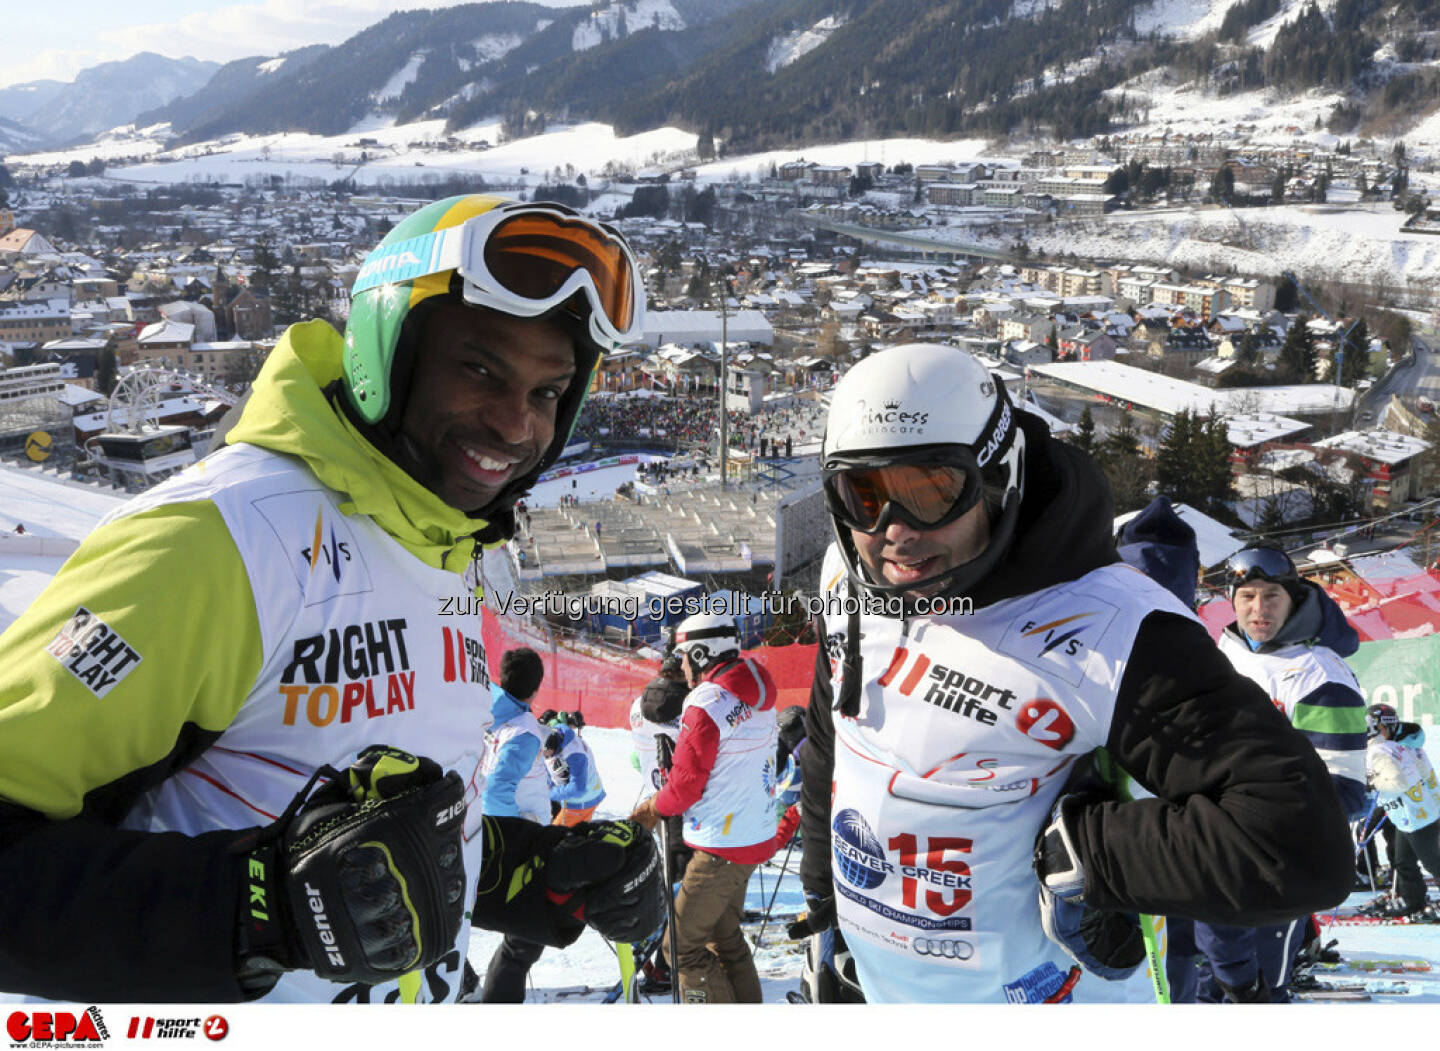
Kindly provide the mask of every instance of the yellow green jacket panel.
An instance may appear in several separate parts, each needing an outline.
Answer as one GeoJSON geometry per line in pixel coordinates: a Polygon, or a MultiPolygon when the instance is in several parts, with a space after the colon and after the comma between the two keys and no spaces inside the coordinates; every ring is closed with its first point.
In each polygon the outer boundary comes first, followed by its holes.
{"type": "MultiPolygon", "coordinates": [[[[490,705],[478,618],[443,616],[446,600],[466,593],[475,521],[444,505],[377,452],[326,400],[322,387],[339,375],[340,336],[321,322],[294,327],[272,355],[227,448],[128,504],[98,527],[0,644],[0,879],[46,839],[57,879],[76,890],[104,854],[84,831],[90,821],[185,837],[145,836],[125,853],[135,885],[111,889],[155,926],[181,926],[197,946],[170,959],[135,959],[122,925],[106,951],[108,920],[76,893],[65,899],[60,926],[74,925],[78,953],[131,959],[132,976],[118,975],[82,999],[187,999],[220,999],[233,971],[234,917],[216,914],[239,900],[227,867],[213,859],[215,837],[273,820],[321,764],[344,768],[365,745],[382,742],[432,757],[476,785],[490,705]],[[216,881],[209,895],[177,893],[167,866],[198,850],[189,860],[216,881]]],[[[69,998],[65,975],[76,967],[57,937],[13,954],[5,948],[24,938],[23,912],[17,902],[0,917],[20,924],[20,935],[0,935],[0,987],[69,998]]],[[[269,994],[276,999],[384,998],[387,990],[346,990],[295,971],[269,994]]],[[[467,930],[449,959],[455,975],[431,974],[424,992],[441,999],[457,988],[467,930]]],[[[471,838],[466,861],[472,884],[479,869],[481,837],[471,838]]]]}

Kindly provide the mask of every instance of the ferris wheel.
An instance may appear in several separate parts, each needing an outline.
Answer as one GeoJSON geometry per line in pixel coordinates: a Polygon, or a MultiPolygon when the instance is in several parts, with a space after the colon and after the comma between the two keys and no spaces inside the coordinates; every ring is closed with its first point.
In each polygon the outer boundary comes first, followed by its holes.
{"type": "Polygon", "coordinates": [[[142,364],[130,370],[119,382],[111,394],[105,429],[107,433],[124,434],[140,434],[160,428],[160,405],[163,400],[180,392],[194,394],[231,406],[237,401],[234,395],[193,375],[160,365],[142,364]]]}

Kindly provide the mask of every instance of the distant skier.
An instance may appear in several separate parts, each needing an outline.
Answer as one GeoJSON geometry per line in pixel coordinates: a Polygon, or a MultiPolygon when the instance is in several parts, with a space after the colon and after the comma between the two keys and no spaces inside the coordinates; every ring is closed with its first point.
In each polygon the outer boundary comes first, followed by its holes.
{"type": "Polygon", "coordinates": [[[1368,709],[1369,743],[1366,756],[1370,781],[1378,795],[1378,801],[1395,830],[1395,843],[1392,855],[1393,891],[1369,911],[1374,915],[1440,922],[1440,904],[1429,904],[1421,864],[1434,877],[1440,880],[1440,782],[1424,748],[1425,733],[1417,724],[1401,722],[1393,706],[1378,703],[1368,709]]]}
{"type": "Polygon", "coordinates": [[[776,740],[775,684],[763,666],[741,654],[739,634],[731,617],[703,612],[684,619],[675,631],[675,647],[691,689],[686,698],[672,768],[664,788],[638,805],[631,818],[653,829],[661,818],[685,815],[685,841],[695,852],[687,868],[676,903],[677,960],[671,962],[678,971],[682,997],[686,1003],[761,1003],[761,988],[750,947],[740,927],[749,877],[755,866],[773,855],[777,824],[772,794],[776,740]]]}
{"type": "Polygon", "coordinates": [[[580,733],[585,721],[580,712],[544,712],[541,721],[547,730],[542,755],[550,787],[550,797],[554,824],[569,827],[588,821],[606,794],[594,755],[580,733]]]}

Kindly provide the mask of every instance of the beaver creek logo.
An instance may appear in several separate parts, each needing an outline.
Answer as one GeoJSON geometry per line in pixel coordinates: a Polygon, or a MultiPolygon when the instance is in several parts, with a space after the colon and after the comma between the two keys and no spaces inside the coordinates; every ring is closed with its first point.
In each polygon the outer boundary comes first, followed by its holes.
{"type": "Polygon", "coordinates": [[[833,821],[832,849],[836,865],[843,878],[852,885],[869,890],[878,887],[893,869],[893,865],[887,861],[882,846],[866,821],[857,811],[848,808],[841,811],[833,821]]]}

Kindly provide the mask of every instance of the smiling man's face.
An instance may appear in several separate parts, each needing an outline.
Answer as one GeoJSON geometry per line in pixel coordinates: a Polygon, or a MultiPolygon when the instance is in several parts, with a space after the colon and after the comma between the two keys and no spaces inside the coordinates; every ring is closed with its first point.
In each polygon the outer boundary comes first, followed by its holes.
{"type": "MultiPolygon", "coordinates": [[[[919,530],[895,517],[878,533],[865,533],[851,529],[850,534],[860,560],[873,582],[894,585],[916,584],[974,559],[984,552],[990,537],[989,520],[982,500],[954,521],[935,529],[919,530]]],[[[940,584],[909,593],[918,597],[940,590],[940,584]]]]}
{"type": "Polygon", "coordinates": [[[447,300],[430,314],[421,333],[411,388],[402,419],[400,466],[451,506],[468,513],[483,510],[510,481],[534,469],[554,438],[559,400],[576,377],[576,353],[569,333],[553,321],[517,318],[447,300]]]}

